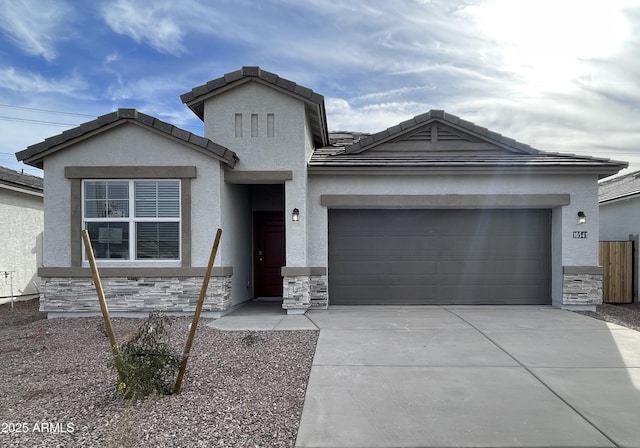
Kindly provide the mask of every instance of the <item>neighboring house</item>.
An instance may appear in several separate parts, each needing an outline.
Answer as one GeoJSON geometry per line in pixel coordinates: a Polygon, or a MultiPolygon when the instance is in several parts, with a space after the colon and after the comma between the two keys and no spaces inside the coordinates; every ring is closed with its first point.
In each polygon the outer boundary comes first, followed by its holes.
{"type": "Polygon", "coordinates": [[[42,236],[44,227],[43,198],[43,182],[42,178],[21,173],[4,167],[0,167],[0,303],[5,303],[10,301],[34,298],[39,294],[40,280],[37,274],[38,267],[42,265],[42,236]]]}
{"type": "Polygon", "coordinates": [[[627,163],[595,158],[543,152],[436,109],[356,141],[343,134],[344,146],[331,146],[322,95],[257,67],[245,67],[197,87],[181,96],[183,102],[204,122],[204,138],[134,110],[121,109],[17,152],[17,159],[45,170],[45,239],[41,309],[52,315],[99,311],[81,241],[81,229],[89,230],[112,312],[147,312],[152,309],[181,313],[193,311],[216,229],[224,231],[205,307],[208,316],[222,315],[237,305],[257,297],[281,297],[288,313],[303,313],[307,308],[346,304],[552,304],[559,307],[592,308],[601,301],[602,268],[598,267],[598,180],[625,168],[627,163]],[[578,211],[587,215],[586,224],[578,224],[578,211]]]}
{"type": "Polygon", "coordinates": [[[640,279],[640,260],[638,252],[638,245],[640,238],[640,171],[636,171],[631,173],[602,181],[599,185],[600,231],[600,241],[634,241],[635,246],[633,256],[633,276],[634,280],[633,301],[638,302],[638,279],[640,279]]]}

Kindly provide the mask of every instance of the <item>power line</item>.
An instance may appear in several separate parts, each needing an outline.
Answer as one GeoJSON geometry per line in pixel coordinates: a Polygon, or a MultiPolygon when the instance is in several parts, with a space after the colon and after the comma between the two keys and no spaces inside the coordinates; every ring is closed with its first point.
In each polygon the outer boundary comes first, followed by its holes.
{"type": "Polygon", "coordinates": [[[48,113],[60,115],[70,116],[89,117],[94,118],[94,115],[75,113],[44,109],[26,107],[22,106],[16,106],[12,105],[0,104],[0,108],[5,108],[19,110],[23,110],[48,113]]]}
{"type": "Polygon", "coordinates": [[[77,124],[67,123],[53,122],[41,120],[37,120],[22,118],[11,117],[5,116],[0,116],[0,120],[23,123],[36,124],[56,126],[67,127],[74,126],[78,126],[77,124]]]}
{"type": "MultiPolygon", "coordinates": [[[[0,108],[10,109],[52,114],[73,117],[96,118],[96,115],[68,112],[48,109],[44,109],[4,104],[0,104],[0,108]]],[[[71,123],[62,123],[53,121],[39,120],[24,118],[5,116],[0,116],[0,120],[23,123],[30,124],[66,127],[74,127],[79,126],[79,124],[71,123]]],[[[177,124],[173,123],[176,126],[183,128],[188,128],[199,129],[202,127],[198,125],[177,124]]]]}

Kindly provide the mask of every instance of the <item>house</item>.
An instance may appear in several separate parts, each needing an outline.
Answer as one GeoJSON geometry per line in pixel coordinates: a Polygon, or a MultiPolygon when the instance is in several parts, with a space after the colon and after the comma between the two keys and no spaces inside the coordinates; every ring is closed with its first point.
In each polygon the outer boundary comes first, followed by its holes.
{"type": "MultiPolygon", "coordinates": [[[[600,241],[633,241],[635,246],[632,255],[633,274],[632,283],[633,283],[631,297],[621,297],[617,299],[628,299],[638,302],[638,280],[640,276],[640,259],[638,255],[638,245],[640,241],[640,197],[640,171],[636,171],[624,175],[604,180],[599,185],[600,233],[600,241]]],[[[618,293],[627,295],[622,290],[618,293]]]]}
{"type": "Polygon", "coordinates": [[[331,146],[323,95],[257,67],[245,67],[196,87],[181,96],[183,103],[204,122],[204,138],[135,110],[123,108],[17,152],[17,159],[45,170],[45,242],[42,276],[42,309],[52,316],[99,311],[81,241],[81,229],[89,230],[112,312],[148,312],[151,308],[180,313],[193,311],[216,228],[224,231],[204,310],[210,316],[220,315],[255,297],[281,297],[287,313],[303,313],[310,307],[352,304],[547,304],[568,308],[592,308],[601,301],[602,270],[598,265],[598,179],[615,174],[628,164],[605,159],[543,152],[439,110],[430,111],[380,132],[331,146]],[[580,224],[578,214],[586,215],[586,223],[580,224]]]}
{"type": "Polygon", "coordinates": [[[39,293],[40,281],[36,270],[41,266],[42,248],[42,236],[44,227],[43,206],[43,183],[42,178],[26,174],[0,166],[0,236],[0,298],[0,303],[4,303],[14,300],[24,300],[37,297],[39,293]]]}

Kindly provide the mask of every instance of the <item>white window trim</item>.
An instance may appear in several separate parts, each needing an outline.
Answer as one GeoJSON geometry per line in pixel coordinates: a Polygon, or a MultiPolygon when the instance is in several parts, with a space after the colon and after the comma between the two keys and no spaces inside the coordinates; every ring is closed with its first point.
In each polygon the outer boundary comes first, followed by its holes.
{"type": "MultiPolygon", "coordinates": [[[[182,182],[178,179],[166,179],[162,178],[158,179],[104,179],[100,178],[98,179],[82,179],[81,186],[81,205],[82,229],[85,230],[87,222],[125,222],[129,223],[129,251],[130,257],[128,260],[122,259],[96,259],[96,264],[100,267],[178,267],[182,266],[182,230],[183,223],[182,212],[182,182]],[[178,196],[179,216],[176,218],[159,218],[149,217],[135,218],[135,192],[134,183],[137,181],[175,181],[178,185],[178,196]],[[85,218],[85,182],[129,182],[129,218],[85,218]],[[134,258],[136,254],[136,229],[135,222],[178,222],[179,226],[178,253],[179,255],[177,259],[144,259],[138,260],[134,258]]],[[[86,252],[83,241],[82,246],[82,267],[89,267],[89,262],[86,256],[86,252]]]]}

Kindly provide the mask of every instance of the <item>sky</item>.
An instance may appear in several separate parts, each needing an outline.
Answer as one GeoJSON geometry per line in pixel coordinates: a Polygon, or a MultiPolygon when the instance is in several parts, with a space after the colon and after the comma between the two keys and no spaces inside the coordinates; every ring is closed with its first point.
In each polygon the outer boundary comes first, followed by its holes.
{"type": "Polygon", "coordinates": [[[202,136],[202,123],[180,100],[181,93],[245,66],[258,66],[324,95],[329,130],[377,132],[432,109],[441,109],[544,151],[578,154],[630,162],[629,170],[640,170],[640,0],[153,0],[0,0],[0,165],[40,176],[42,171],[15,161],[15,152],[118,108],[134,108],[202,136]]]}

